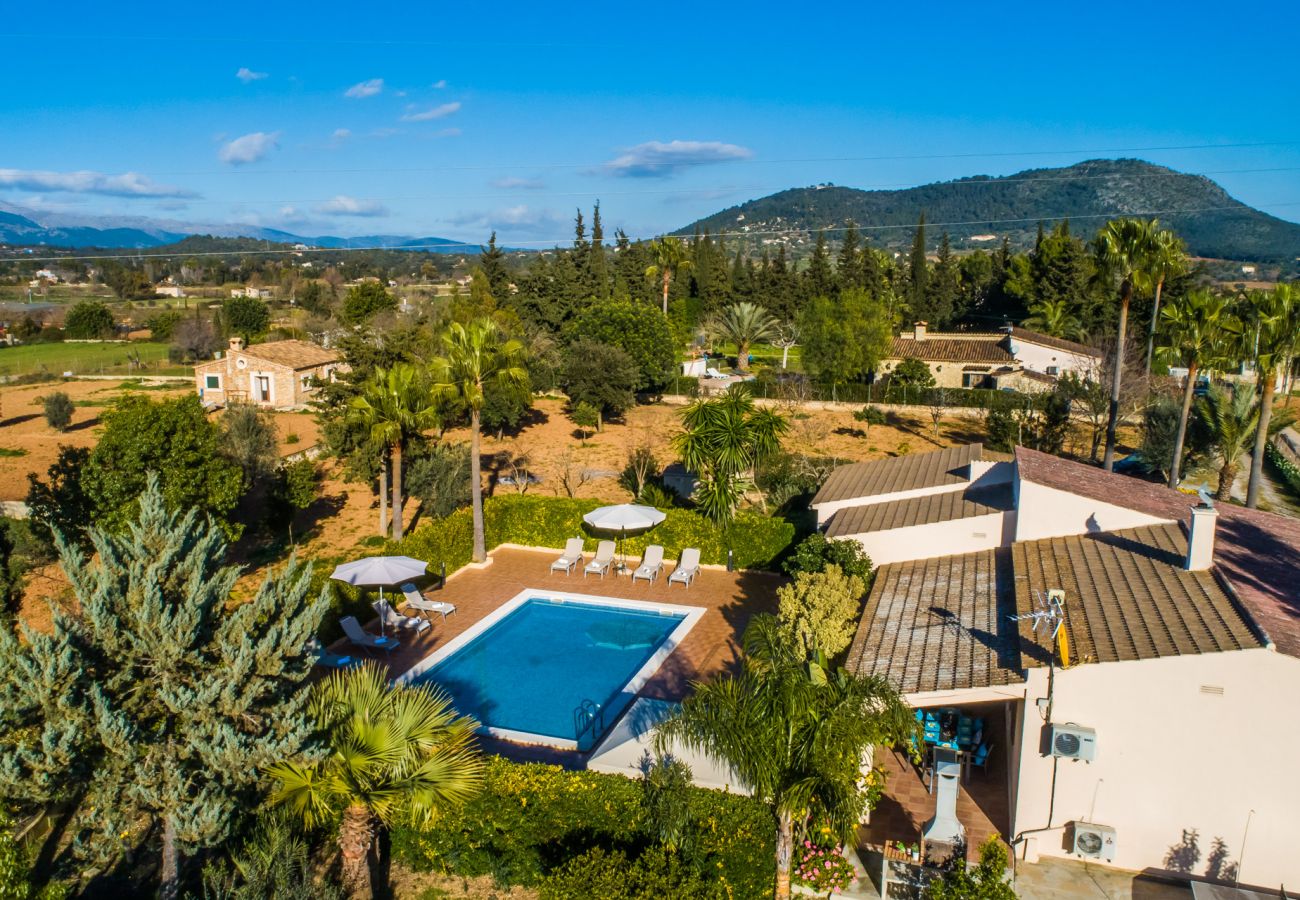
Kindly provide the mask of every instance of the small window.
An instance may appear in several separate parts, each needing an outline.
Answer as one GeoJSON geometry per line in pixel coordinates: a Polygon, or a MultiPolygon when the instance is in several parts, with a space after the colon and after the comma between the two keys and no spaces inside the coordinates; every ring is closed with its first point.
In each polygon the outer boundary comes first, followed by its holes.
{"type": "Polygon", "coordinates": [[[210,390],[220,390],[221,388],[220,376],[215,374],[207,374],[205,377],[205,389],[210,390]]]}
{"type": "Polygon", "coordinates": [[[313,376],[310,374],[305,374],[301,376],[301,387],[305,390],[311,388],[311,383],[313,376]]]}
{"type": "Polygon", "coordinates": [[[1046,366],[1046,374],[1053,376],[1059,375],[1059,366],[1046,366]]]}

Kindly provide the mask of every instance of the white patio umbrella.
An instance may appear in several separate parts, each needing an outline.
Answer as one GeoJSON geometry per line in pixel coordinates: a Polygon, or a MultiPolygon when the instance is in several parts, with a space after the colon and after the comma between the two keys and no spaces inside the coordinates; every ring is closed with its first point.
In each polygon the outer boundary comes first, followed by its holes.
{"type": "MultiPolygon", "coordinates": [[[[425,575],[427,571],[427,563],[407,556],[374,556],[338,565],[331,574],[331,578],[355,586],[378,586],[380,599],[383,600],[383,586],[399,584],[425,575]]],[[[382,635],[384,627],[384,617],[380,616],[382,635]]]]}
{"type": "Polygon", "coordinates": [[[595,530],[617,533],[619,542],[620,568],[624,568],[622,557],[622,538],[629,532],[644,531],[664,521],[666,514],[656,508],[635,504],[619,504],[598,508],[585,515],[582,519],[595,530]]]}

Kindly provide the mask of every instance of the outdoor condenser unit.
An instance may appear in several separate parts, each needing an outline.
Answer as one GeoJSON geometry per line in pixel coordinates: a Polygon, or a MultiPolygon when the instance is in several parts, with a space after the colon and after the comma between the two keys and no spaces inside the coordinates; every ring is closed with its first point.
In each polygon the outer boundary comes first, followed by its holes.
{"type": "Polygon", "coordinates": [[[1050,732],[1050,752],[1051,756],[1092,762],[1096,756],[1096,733],[1094,729],[1070,724],[1052,724],[1050,732]]]}
{"type": "Polygon", "coordinates": [[[1083,822],[1074,822],[1072,830],[1072,852],[1077,856],[1110,862],[1114,862],[1117,836],[1116,830],[1109,826],[1083,822]]]}

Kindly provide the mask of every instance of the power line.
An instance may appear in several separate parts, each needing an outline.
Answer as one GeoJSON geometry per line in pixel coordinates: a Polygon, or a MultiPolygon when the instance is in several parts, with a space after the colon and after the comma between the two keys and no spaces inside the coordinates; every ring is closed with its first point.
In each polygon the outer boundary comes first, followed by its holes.
{"type": "MultiPolygon", "coordinates": [[[[89,255],[68,255],[47,257],[19,256],[11,259],[33,262],[89,261],[111,259],[144,260],[182,257],[247,256],[264,256],[392,251],[404,252],[422,250],[478,249],[482,243],[449,241],[436,243],[327,248],[311,247],[300,250],[289,248],[270,249],[151,253],[137,252],[89,255]]],[[[1151,217],[1165,215],[1185,215],[1248,208],[1238,204],[1227,206],[1139,211],[1118,211],[1094,214],[1048,214],[1022,218],[935,222],[927,222],[925,227],[936,228],[1021,224],[1068,219],[1072,221],[1124,217],[1151,217]]],[[[813,234],[820,231],[834,234],[848,230],[849,226],[833,226],[749,231],[721,232],[710,234],[711,238],[736,237],[754,237],[813,234]]],[[[570,238],[553,238],[509,242],[513,245],[557,247],[570,238]]],[[[854,225],[859,232],[917,228],[915,224],[854,225]]],[[[1300,206],[1298,200],[1270,204],[1276,207],[1300,206]]]]}

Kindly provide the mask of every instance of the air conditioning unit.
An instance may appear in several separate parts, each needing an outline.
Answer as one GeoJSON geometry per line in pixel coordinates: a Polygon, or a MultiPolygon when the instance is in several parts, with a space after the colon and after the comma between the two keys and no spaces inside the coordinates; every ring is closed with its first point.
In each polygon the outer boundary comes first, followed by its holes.
{"type": "Polygon", "coordinates": [[[1076,760],[1093,761],[1096,755],[1096,733],[1094,729],[1070,724],[1052,724],[1050,731],[1050,752],[1052,756],[1076,760]]]}
{"type": "Polygon", "coordinates": [[[1086,858],[1114,862],[1117,836],[1115,829],[1109,826],[1083,822],[1073,822],[1071,847],[1073,854],[1086,858]]]}

